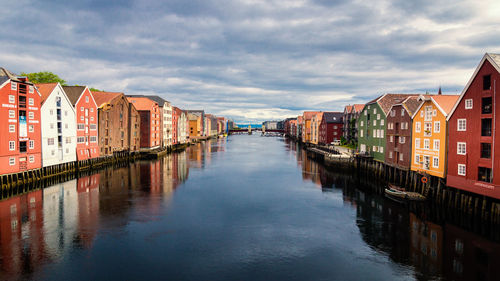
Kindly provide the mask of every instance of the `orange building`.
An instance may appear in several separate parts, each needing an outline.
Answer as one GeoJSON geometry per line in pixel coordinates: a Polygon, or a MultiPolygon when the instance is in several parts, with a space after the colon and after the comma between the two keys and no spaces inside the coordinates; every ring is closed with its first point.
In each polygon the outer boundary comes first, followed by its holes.
{"type": "Polygon", "coordinates": [[[411,170],[425,173],[434,176],[444,178],[446,174],[447,135],[447,124],[446,119],[460,96],[454,95],[434,95],[432,96],[420,96],[419,99],[423,101],[413,115],[412,144],[412,149],[413,155],[411,163],[411,170]]]}
{"type": "Polygon", "coordinates": [[[16,173],[42,167],[41,152],[41,116],[40,112],[41,104],[41,96],[36,87],[25,78],[17,77],[4,68],[0,68],[0,121],[0,131],[2,135],[0,139],[0,174],[16,173]]]}
{"type": "Polygon", "coordinates": [[[303,121],[302,138],[302,142],[306,143],[310,143],[312,140],[312,117],[321,112],[304,112],[303,114],[302,123],[303,121]]]}
{"type": "Polygon", "coordinates": [[[159,107],[157,103],[148,98],[142,97],[127,97],[130,103],[132,103],[139,113],[141,122],[140,126],[141,130],[140,139],[140,146],[142,150],[147,150],[152,149],[159,148],[161,143],[161,136],[160,132],[161,126],[160,120],[161,116],[159,107]]]}

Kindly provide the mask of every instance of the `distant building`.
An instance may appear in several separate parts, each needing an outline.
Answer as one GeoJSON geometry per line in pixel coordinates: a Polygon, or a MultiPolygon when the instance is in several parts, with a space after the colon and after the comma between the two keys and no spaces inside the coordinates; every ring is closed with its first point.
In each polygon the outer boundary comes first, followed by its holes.
{"type": "Polygon", "coordinates": [[[204,127],[205,123],[205,114],[203,110],[187,110],[189,123],[189,137],[191,138],[195,138],[202,137],[205,135],[205,131],[204,127]]]}
{"type": "Polygon", "coordinates": [[[323,145],[328,144],[334,141],[340,140],[343,130],[343,112],[323,112],[321,119],[320,117],[319,130],[318,143],[323,145]]]}
{"type": "Polygon", "coordinates": [[[349,105],[345,106],[343,114],[343,135],[345,139],[348,143],[357,143],[358,134],[357,121],[358,118],[365,105],[363,104],[355,104],[353,105],[349,105]]]}
{"type": "Polygon", "coordinates": [[[140,137],[140,146],[141,150],[148,150],[162,147],[161,146],[161,127],[160,123],[161,119],[160,109],[157,103],[149,98],[141,97],[127,97],[130,103],[132,103],[139,113],[141,122],[140,129],[141,134],[140,137]]]}

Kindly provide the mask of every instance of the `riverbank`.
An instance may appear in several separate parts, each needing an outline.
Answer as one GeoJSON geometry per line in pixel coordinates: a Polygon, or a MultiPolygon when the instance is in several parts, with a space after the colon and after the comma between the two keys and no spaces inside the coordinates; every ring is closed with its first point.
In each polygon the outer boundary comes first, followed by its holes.
{"type": "Polygon", "coordinates": [[[317,161],[321,161],[329,168],[353,173],[358,176],[367,177],[372,181],[376,181],[386,186],[390,183],[405,188],[409,191],[418,193],[426,197],[428,201],[453,210],[456,210],[467,215],[472,218],[476,218],[496,224],[500,224],[500,202],[496,199],[487,197],[446,186],[445,179],[419,173],[414,171],[401,169],[375,160],[371,157],[353,154],[349,155],[344,153],[336,154],[324,147],[312,144],[305,144],[300,141],[290,137],[289,139],[300,144],[307,152],[307,156],[317,161]]]}

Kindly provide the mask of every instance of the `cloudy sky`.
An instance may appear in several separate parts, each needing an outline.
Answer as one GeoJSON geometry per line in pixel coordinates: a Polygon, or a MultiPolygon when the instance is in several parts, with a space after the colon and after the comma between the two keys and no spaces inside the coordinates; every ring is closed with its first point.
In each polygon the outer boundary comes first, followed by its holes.
{"type": "Polygon", "coordinates": [[[207,112],[230,117],[239,123],[278,119],[296,115],[305,110],[343,110],[343,106],[350,103],[364,103],[378,95],[388,92],[436,92],[440,84],[445,93],[460,93],[485,52],[500,52],[500,1],[418,0],[414,1],[280,0],[148,0],[76,1],[4,0],[0,14],[0,65],[16,73],[25,72],[52,71],[72,84],[84,84],[109,91],[120,91],[130,94],[158,94],[184,109],[204,108],[207,112]]]}

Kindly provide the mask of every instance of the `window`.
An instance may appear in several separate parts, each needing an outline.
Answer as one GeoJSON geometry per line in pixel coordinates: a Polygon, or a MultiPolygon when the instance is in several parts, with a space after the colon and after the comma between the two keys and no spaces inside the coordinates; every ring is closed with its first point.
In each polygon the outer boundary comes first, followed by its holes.
{"type": "Polygon", "coordinates": [[[50,113],[50,115],[53,115],[53,110],[51,108],[50,113]]]}
{"type": "Polygon", "coordinates": [[[394,136],[390,135],[389,140],[392,144],[393,141],[393,137],[394,136]]]}
{"type": "Polygon", "coordinates": [[[418,154],[416,154],[415,157],[414,161],[416,165],[417,164],[420,164],[420,158],[418,154]]]}
{"type": "Polygon", "coordinates": [[[91,116],[90,121],[94,121],[94,117],[92,117],[91,116]]]}
{"type": "Polygon", "coordinates": [[[483,99],[482,97],[481,112],[483,114],[491,114],[492,112],[492,97],[484,97],[483,99]]]}
{"type": "Polygon", "coordinates": [[[432,135],[431,131],[432,133],[432,122],[424,122],[424,136],[430,136],[432,135]]]}
{"type": "Polygon", "coordinates": [[[25,153],[23,152],[27,152],[27,145],[26,141],[20,141],[19,144],[19,151],[25,153]]]}
{"type": "Polygon", "coordinates": [[[34,106],[34,99],[33,98],[29,98],[28,102],[29,100],[29,106],[34,106]]]}
{"type": "Polygon", "coordinates": [[[458,164],[458,175],[465,176],[466,174],[466,165],[462,164],[458,164]]]}
{"type": "Polygon", "coordinates": [[[492,130],[492,120],[491,118],[481,119],[481,136],[491,136],[492,130]]]}
{"type": "Polygon", "coordinates": [[[440,121],[435,121],[434,124],[434,132],[436,133],[440,133],[440,121]]]}
{"type": "Polygon", "coordinates": [[[34,149],[34,140],[29,140],[29,149],[34,149]]]}
{"type": "Polygon", "coordinates": [[[86,103],[90,102],[89,101],[89,97],[87,95],[85,98],[86,103]]]}
{"type": "Polygon", "coordinates": [[[481,158],[490,159],[491,159],[491,143],[481,143],[481,158]]]}
{"type": "Polygon", "coordinates": [[[433,157],[433,162],[432,164],[433,168],[439,168],[439,158],[437,157],[433,157]]]}
{"type": "Polygon", "coordinates": [[[488,182],[491,183],[492,181],[492,176],[491,169],[489,168],[482,167],[478,167],[478,181],[488,182]]]}
{"type": "Polygon", "coordinates": [[[415,132],[420,133],[421,131],[421,122],[416,122],[415,125],[415,132]]]}
{"type": "Polygon", "coordinates": [[[399,153],[399,161],[403,161],[403,155],[405,155],[401,153],[400,155],[399,153]]]}
{"type": "Polygon", "coordinates": [[[77,143],[84,143],[85,141],[85,137],[77,137],[77,143]]]}
{"type": "Polygon", "coordinates": [[[15,82],[11,82],[11,90],[17,90],[17,83],[15,82]]]}
{"type": "Polygon", "coordinates": [[[388,124],[387,128],[391,130],[393,129],[393,123],[392,122],[388,123],[388,124]]]}
{"type": "Polygon", "coordinates": [[[93,143],[97,142],[97,137],[95,136],[90,136],[90,142],[94,142],[93,143]]]}
{"type": "Polygon", "coordinates": [[[29,119],[34,119],[34,112],[29,112],[28,115],[29,115],[29,119]]]}
{"type": "Polygon", "coordinates": [[[428,139],[424,139],[424,147],[422,148],[426,149],[430,149],[430,140],[428,139]]]}
{"type": "Polygon", "coordinates": [[[82,121],[84,121],[84,116],[82,115],[80,119],[82,121]]]}
{"type": "Polygon", "coordinates": [[[380,138],[384,138],[384,130],[380,130],[380,138]]]}
{"type": "MultiPolygon", "coordinates": [[[[363,131],[361,128],[360,133],[360,137],[365,137],[363,135],[363,131]]],[[[192,131],[191,132],[192,134],[192,131]]]]}
{"type": "Polygon", "coordinates": [[[364,126],[364,122],[362,121],[360,121],[360,127],[363,126],[364,126]]]}
{"type": "Polygon", "coordinates": [[[34,163],[35,161],[35,159],[33,155],[29,156],[29,161],[30,163],[34,163]]]}
{"type": "Polygon", "coordinates": [[[90,111],[91,113],[95,111],[94,110],[93,108],[90,108],[90,111]]]}
{"type": "Polygon", "coordinates": [[[373,109],[373,114],[376,114],[376,108],[373,109]]]}
{"type": "Polygon", "coordinates": [[[9,110],[9,118],[15,118],[15,111],[13,110],[9,110]]]}
{"type": "Polygon", "coordinates": [[[385,124],[384,119],[383,119],[381,120],[380,121],[380,125],[383,126],[384,126],[384,122],[385,124]]]}
{"type": "Polygon", "coordinates": [[[367,111],[364,111],[364,115],[367,116],[367,111]]]}
{"type": "Polygon", "coordinates": [[[377,120],[380,120],[380,114],[377,114],[377,120]]]}
{"type": "Polygon", "coordinates": [[[404,116],[405,114],[405,113],[404,109],[401,109],[401,116],[404,116]]]}
{"type": "Polygon", "coordinates": [[[491,88],[491,75],[484,75],[483,78],[483,90],[490,90],[491,88]]]}
{"type": "Polygon", "coordinates": [[[471,99],[466,99],[465,102],[465,109],[472,109],[473,107],[473,100],[471,99]]]}
{"type": "Polygon", "coordinates": [[[80,109],[82,113],[84,111],[84,107],[82,107],[80,109]]]}
{"type": "Polygon", "coordinates": [[[13,166],[14,164],[15,166],[15,158],[14,157],[10,157],[9,160],[9,165],[13,166]]]}
{"type": "Polygon", "coordinates": [[[380,146],[379,148],[379,152],[382,153],[384,152],[384,147],[380,146]]]}
{"type": "Polygon", "coordinates": [[[403,136],[402,135],[399,139],[399,143],[404,144],[405,142],[405,137],[403,136]]]}
{"type": "Polygon", "coordinates": [[[425,109],[425,116],[424,121],[431,121],[432,119],[433,114],[433,110],[432,106],[426,106],[425,109]]]}
{"type": "Polygon", "coordinates": [[[377,123],[376,120],[373,120],[373,126],[376,126],[377,123]]]}
{"type": "Polygon", "coordinates": [[[50,126],[51,129],[55,128],[54,127],[54,123],[51,123],[50,126]]]}
{"type": "Polygon", "coordinates": [[[9,141],[9,149],[10,151],[14,151],[15,149],[15,141],[9,141]]]}
{"type": "Polygon", "coordinates": [[[389,151],[389,156],[388,157],[392,159],[392,156],[393,152],[391,151],[389,151]]]}
{"type": "Polygon", "coordinates": [[[418,149],[420,148],[420,140],[421,139],[417,138],[415,140],[415,148],[418,149]]]}
{"type": "Polygon", "coordinates": [[[47,144],[50,145],[54,145],[54,138],[48,138],[47,140],[47,144]]]}
{"type": "Polygon", "coordinates": [[[34,132],[34,125],[29,125],[29,132],[34,132]]]}
{"type": "Polygon", "coordinates": [[[9,132],[13,133],[14,131],[15,133],[15,127],[17,126],[13,125],[9,125],[9,132]]]}
{"type": "Polygon", "coordinates": [[[466,131],[466,119],[458,119],[457,122],[457,131],[466,131]]]}
{"type": "Polygon", "coordinates": [[[466,153],[466,143],[464,142],[457,142],[457,154],[460,155],[465,155],[466,153]]]}
{"type": "Polygon", "coordinates": [[[9,95],[9,103],[15,103],[15,96],[13,95],[9,95]]]}
{"type": "Polygon", "coordinates": [[[433,150],[438,151],[440,150],[440,140],[434,140],[433,143],[433,150]]]}

